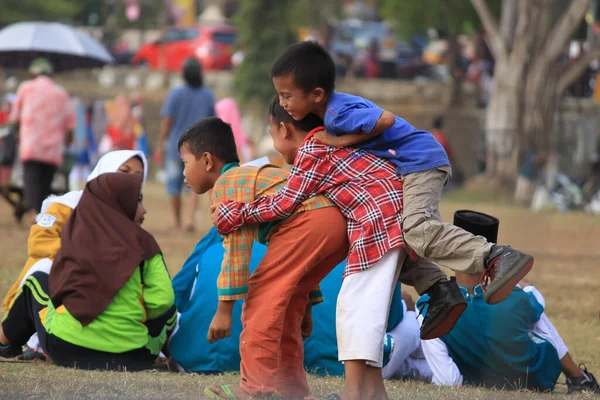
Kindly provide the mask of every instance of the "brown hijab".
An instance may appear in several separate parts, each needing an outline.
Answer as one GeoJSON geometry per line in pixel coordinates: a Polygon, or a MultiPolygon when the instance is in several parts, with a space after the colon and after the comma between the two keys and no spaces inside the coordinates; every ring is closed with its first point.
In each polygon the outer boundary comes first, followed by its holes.
{"type": "Polygon", "coordinates": [[[49,278],[49,286],[52,304],[56,307],[63,305],[84,327],[92,322],[94,318],[107,308],[117,293],[125,284],[142,261],[152,258],[161,251],[154,237],[134,222],[142,186],[142,176],[122,173],[108,173],[88,182],[78,205],[73,212],[61,233],[61,247],[53,263],[49,278]]]}

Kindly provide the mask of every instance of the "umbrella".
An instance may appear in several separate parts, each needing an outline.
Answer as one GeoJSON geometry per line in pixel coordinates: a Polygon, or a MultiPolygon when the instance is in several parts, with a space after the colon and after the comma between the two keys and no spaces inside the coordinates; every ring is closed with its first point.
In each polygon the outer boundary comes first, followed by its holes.
{"type": "Polygon", "coordinates": [[[0,31],[0,67],[9,68],[27,68],[33,60],[39,57],[44,57],[52,63],[54,71],[62,71],[83,68],[95,68],[113,62],[113,58],[107,50],[96,40],[86,33],[78,30],[73,27],[59,23],[41,22],[23,22],[10,25],[0,31]]]}

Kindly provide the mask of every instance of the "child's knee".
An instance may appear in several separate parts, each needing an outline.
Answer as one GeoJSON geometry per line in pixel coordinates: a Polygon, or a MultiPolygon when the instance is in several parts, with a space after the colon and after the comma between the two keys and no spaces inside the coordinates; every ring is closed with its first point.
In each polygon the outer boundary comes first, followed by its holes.
{"type": "Polygon", "coordinates": [[[423,257],[428,258],[429,251],[428,250],[438,232],[442,227],[442,223],[434,219],[429,218],[421,221],[409,229],[403,229],[403,235],[405,243],[420,256],[423,257]]]}

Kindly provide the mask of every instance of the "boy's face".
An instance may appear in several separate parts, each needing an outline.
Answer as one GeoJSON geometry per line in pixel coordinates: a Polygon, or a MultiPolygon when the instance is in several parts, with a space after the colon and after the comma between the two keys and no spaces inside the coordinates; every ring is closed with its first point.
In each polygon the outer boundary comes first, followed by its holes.
{"type": "Polygon", "coordinates": [[[294,162],[298,148],[296,147],[291,139],[291,133],[287,125],[282,123],[278,124],[270,116],[269,123],[269,129],[274,145],[275,150],[281,154],[286,163],[292,165],[294,162]]]}
{"type": "Polygon", "coordinates": [[[212,188],[213,184],[210,180],[208,172],[212,165],[212,162],[208,156],[208,153],[205,153],[198,159],[191,153],[186,145],[183,145],[180,151],[180,155],[185,167],[183,174],[185,178],[184,183],[193,190],[192,191],[198,194],[204,194],[212,188]]]}
{"type": "Polygon", "coordinates": [[[279,104],[296,120],[301,120],[309,114],[317,111],[319,105],[324,99],[325,95],[323,89],[317,88],[310,92],[306,92],[302,89],[297,87],[294,81],[293,76],[289,75],[290,76],[274,77],[273,82],[279,97],[279,104]]]}

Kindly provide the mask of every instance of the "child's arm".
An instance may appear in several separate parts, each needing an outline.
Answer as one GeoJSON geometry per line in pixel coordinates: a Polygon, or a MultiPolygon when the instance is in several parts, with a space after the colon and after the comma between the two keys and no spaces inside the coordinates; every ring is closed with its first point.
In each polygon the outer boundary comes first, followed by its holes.
{"type": "Polygon", "coordinates": [[[172,287],[171,280],[164,261],[162,254],[158,254],[151,259],[144,261],[143,278],[144,285],[143,296],[143,300],[147,315],[147,319],[154,319],[162,315],[174,305],[174,292],[172,287]]]}
{"type": "Polygon", "coordinates": [[[379,135],[394,125],[396,120],[394,114],[388,111],[379,109],[357,108],[351,108],[337,115],[327,127],[337,132],[344,132],[341,136],[330,135],[325,132],[318,132],[314,137],[318,140],[330,146],[339,147],[345,147],[352,146],[371,139],[379,135]]]}
{"type": "Polygon", "coordinates": [[[235,301],[243,298],[248,290],[248,284],[250,276],[250,271],[249,266],[250,262],[251,250],[256,227],[247,226],[240,230],[225,236],[223,242],[223,247],[225,252],[221,270],[217,282],[218,296],[219,300],[217,310],[213,318],[207,334],[207,339],[211,344],[215,341],[229,337],[232,324],[232,313],[235,301]]]}
{"type": "Polygon", "coordinates": [[[286,186],[274,195],[262,197],[250,203],[234,202],[223,202],[219,207],[215,225],[220,233],[225,234],[238,229],[243,225],[284,219],[292,215],[298,206],[307,199],[312,196],[327,190],[326,180],[330,167],[325,150],[311,148],[310,152],[303,147],[298,150],[295,164],[290,173],[286,186]]]}

